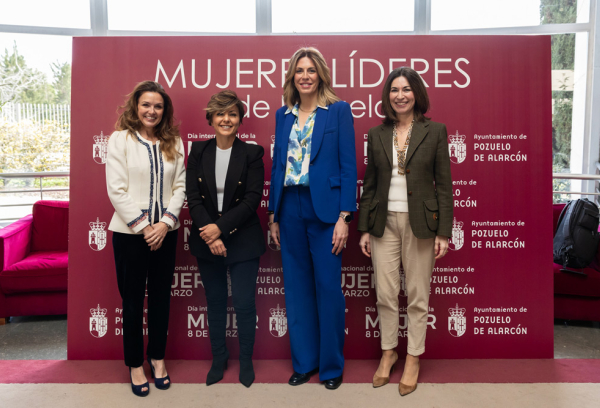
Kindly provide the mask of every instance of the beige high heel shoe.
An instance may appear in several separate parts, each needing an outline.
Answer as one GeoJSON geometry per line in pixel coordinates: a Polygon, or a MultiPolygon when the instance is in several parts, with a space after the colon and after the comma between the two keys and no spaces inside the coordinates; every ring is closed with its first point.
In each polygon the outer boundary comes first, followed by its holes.
{"type": "MultiPolygon", "coordinates": [[[[417,383],[416,381],[414,385],[407,385],[400,382],[399,385],[399,392],[401,396],[404,396],[409,394],[415,391],[417,387],[417,383]]],[[[418,366],[420,372],[420,362],[419,360],[418,366]]]]}
{"type": "Polygon", "coordinates": [[[373,380],[373,388],[377,388],[385,385],[389,383],[391,374],[393,373],[395,366],[396,363],[398,359],[398,355],[396,351],[394,350],[393,356],[394,362],[391,367],[390,371],[389,376],[385,377],[380,377],[375,374],[374,373],[373,380]]]}

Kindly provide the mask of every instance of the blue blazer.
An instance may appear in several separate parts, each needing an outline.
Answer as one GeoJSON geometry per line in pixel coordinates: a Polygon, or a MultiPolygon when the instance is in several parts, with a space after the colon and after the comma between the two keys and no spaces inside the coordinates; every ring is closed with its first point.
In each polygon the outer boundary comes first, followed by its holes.
{"type": "MultiPolygon", "coordinates": [[[[355,135],[353,125],[353,119],[349,103],[340,101],[328,106],[327,110],[319,107],[313,128],[310,164],[309,169],[309,182],[312,201],[315,212],[319,219],[325,223],[337,223],[340,211],[356,211],[357,177],[355,145],[355,135]]],[[[270,190],[269,211],[274,211],[274,222],[280,221],[278,212],[280,207],[284,183],[289,135],[296,117],[291,112],[286,115],[287,106],[282,106],[276,113],[276,127],[270,190]]]]}

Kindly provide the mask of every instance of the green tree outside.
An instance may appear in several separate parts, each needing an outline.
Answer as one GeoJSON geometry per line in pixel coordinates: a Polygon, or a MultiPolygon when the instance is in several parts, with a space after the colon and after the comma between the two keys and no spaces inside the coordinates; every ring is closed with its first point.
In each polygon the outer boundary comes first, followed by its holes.
{"type": "Polygon", "coordinates": [[[70,104],[71,78],[71,65],[67,63],[54,62],[51,66],[53,74],[52,82],[48,82],[46,75],[39,71],[28,67],[24,57],[19,53],[16,42],[10,52],[7,48],[0,59],[0,109],[7,102],[42,104],[70,104]]]}
{"type": "MultiPolygon", "coordinates": [[[[558,173],[570,169],[571,140],[573,101],[573,92],[567,89],[566,84],[562,84],[561,89],[552,91],[553,107],[552,127],[553,131],[552,139],[553,155],[553,172],[558,173]]],[[[540,12],[541,24],[557,24],[576,23],[577,13],[577,0],[540,0],[540,12]]],[[[575,44],[575,34],[560,34],[551,36],[551,70],[574,70],[575,44]]],[[[553,190],[558,191],[570,191],[570,182],[566,180],[553,180],[553,190]]],[[[569,200],[569,195],[554,194],[554,202],[565,202],[569,200]]],[[[565,78],[565,82],[571,78],[565,78]]]]}
{"type": "MultiPolygon", "coordinates": [[[[69,170],[70,154],[70,136],[68,124],[48,120],[40,121],[22,120],[18,122],[10,122],[0,117],[0,173],[59,171],[69,170]]],[[[70,103],[71,81],[71,66],[67,63],[54,62],[51,66],[53,77],[52,82],[48,82],[46,75],[35,69],[29,68],[25,59],[19,52],[16,43],[11,50],[5,49],[4,54],[0,55],[0,110],[9,102],[53,105],[70,103]]],[[[0,188],[11,188],[29,187],[39,184],[40,179],[0,179],[0,188]]],[[[45,179],[44,185],[68,186],[68,179],[45,179]]]]}

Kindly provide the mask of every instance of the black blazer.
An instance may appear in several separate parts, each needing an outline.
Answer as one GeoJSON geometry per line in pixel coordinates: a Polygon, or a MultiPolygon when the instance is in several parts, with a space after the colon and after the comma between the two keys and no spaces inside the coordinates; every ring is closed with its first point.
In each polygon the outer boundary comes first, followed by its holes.
{"type": "Polygon", "coordinates": [[[261,256],[265,251],[264,234],[256,211],[261,201],[264,184],[264,167],[263,160],[264,150],[262,146],[245,143],[236,138],[233,145],[226,177],[222,212],[218,213],[216,181],[215,177],[216,143],[215,139],[193,143],[187,164],[186,187],[190,215],[193,221],[189,242],[192,255],[210,261],[216,260],[217,256],[213,255],[208,246],[200,236],[199,228],[214,222],[222,232],[221,238],[227,250],[227,257],[223,258],[226,264],[243,261],[261,256]]]}

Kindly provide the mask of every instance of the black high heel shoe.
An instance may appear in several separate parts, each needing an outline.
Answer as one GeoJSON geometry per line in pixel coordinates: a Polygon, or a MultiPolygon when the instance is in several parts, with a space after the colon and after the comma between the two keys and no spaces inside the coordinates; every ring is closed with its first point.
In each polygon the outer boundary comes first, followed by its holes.
{"type": "Polygon", "coordinates": [[[255,373],[253,368],[253,364],[251,359],[240,359],[240,367],[239,380],[242,384],[248,388],[250,387],[255,379],[255,373]]]}
{"type": "Polygon", "coordinates": [[[229,352],[227,350],[224,354],[217,356],[213,356],[213,359],[211,367],[207,375],[206,382],[206,386],[211,385],[218,382],[222,379],[224,374],[224,370],[227,369],[227,364],[229,356],[229,352]]]}
{"type": "Polygon", "coordinates": [[[161,390],[165,390],[169,388],[171,384],[170,376],[168,374],[166,377],[160,378],[156,378],[155,375],[155,369],[153,365],[150,357],[149,356],[147,360],[150,365],[151,369],[152,377],[154,381],[156,388],[161,390]],[[164,382],[169,381],[166,383],[164,382]]]}
{"type": "Polygon", "coordinates": [[[149,383],[147,382],[141,385],[134,385],[133,382],[131,372],[131,367],[129,367],[131,385],[132,389],[132,391],[136,396],[143,397],[147,396],[149,393],[149,383]],[[146,388],[146,391],[142,391],[143,388],[146,388]]]}

